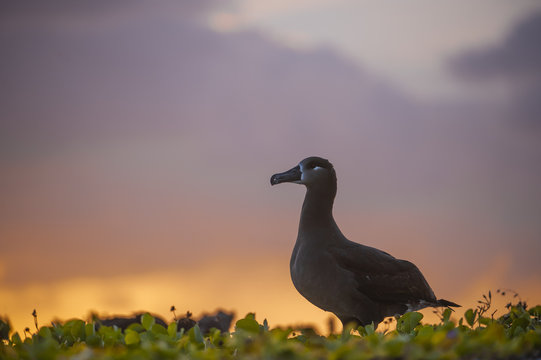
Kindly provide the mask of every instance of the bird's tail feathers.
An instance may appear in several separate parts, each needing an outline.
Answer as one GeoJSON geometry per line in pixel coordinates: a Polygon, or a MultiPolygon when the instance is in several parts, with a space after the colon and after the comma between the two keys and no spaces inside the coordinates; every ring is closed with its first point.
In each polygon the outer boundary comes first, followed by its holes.
{"type": "Polygon", "coordinates": [[[461,307],[461,305],[459,305],[453,302],[443,299],[438,299],[437,302],[439,306],[450,307],[461,307]]]}

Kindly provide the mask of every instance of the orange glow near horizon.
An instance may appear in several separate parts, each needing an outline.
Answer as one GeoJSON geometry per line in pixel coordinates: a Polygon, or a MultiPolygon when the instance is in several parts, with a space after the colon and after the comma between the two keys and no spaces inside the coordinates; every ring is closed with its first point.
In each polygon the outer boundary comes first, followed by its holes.
{"type": "MultiPolygon", "coordinates": [[[[465,18],[462,3],[434,2],[433,11],[426,11],[427,0],[404,5],[405,14],[387,2],[372,2],[368,11],[357,11],[368,2],[299,2],[240,2],[236,8],[213,1],[152,3],[95,1],[83,2],[31,0],[27,2],[0,2],[0,110],[0,316],[9,316],[16,330],[33,329],[32,309],[36,309],[40,326],[54,319],[85,318],[91,310],[104,315],[124,315],[145,310],[171,320],[170,307],[175,305],[178,315],[190,310],[196,317],[219,308],[235,312],[237,318],[254,311],[259,321],[267,318],[270,325],[313,324],[324,334],[330,314],[310,304],[295,289],[289,276],[289,258],[295,242],[305,187],[293,184],[270,186],[270,175],[293,167],[303,158],[316,155],[330,160],[337,172],[338,188],[333,214],[343,234],[352,241],[377,248],[417,265],[438,297],[464,305],[462,309],[473,308],[484,293],[510,287],[531,305],[541,302],[541,166],[541,106],[541,61],[523,62],[539,55],[541,4],[480,4],[465,18]],[[441,31],[426,31],[434,23],[441,23],[441,31]]],[[[436,321],[429,308],[424,321],[436,321]]]]}
{"type": "MultiPolygon", "coordinates": [[[[137,275],[115,276],[104,278],[83,277],[45,283],[38,283],[21,286],[3,287],[0,291],[1,305],[0,314],[9,317],[15,330],[21,333],[25,327],[33,328],[32,309],[37,309],[39,326],[48,325],[54,319],[86,318],[92,310],[103,316],[126,315],[139,311],[148,311],[161,316],[167,321],[172,321],[172,314],[168,312],[171,305],[175,305],[178,316],[190,310],[196,318],[204,313],[210,313],[218,309],[235,312],[236,320],[249,312],[255,312],[260,323],[266,318],[271,326],[312,325],[323,334],[327,333],[330,314],[315,307],[296,292],[289,278],[286,264],[281,259],[253,259],[248,262],[221,263],[215,262],[185,270],[174,269],[137,275]]],[[[471,285],[457,294],[436,294],[464,305],[453,315],[458,319],[466,309],[477,305],[476,301],[491,288],[494,295],[494,309],[499,309],[495,316],[501,313],[506,300],[497,297],[495,292],[499,285],[498,280],[503,266],[496,264],[471,281],[471,285]]],[[[527,292],[520,294],[522,300],[533,300],[541,298],[541,292],[533,278],[516,285],[527,292]]],[[[425,323],[437,323],[437,318],[432,309],[424,309],[425,323]]],[[[339,321],[335,319],[336,326],[339,321]]]]}

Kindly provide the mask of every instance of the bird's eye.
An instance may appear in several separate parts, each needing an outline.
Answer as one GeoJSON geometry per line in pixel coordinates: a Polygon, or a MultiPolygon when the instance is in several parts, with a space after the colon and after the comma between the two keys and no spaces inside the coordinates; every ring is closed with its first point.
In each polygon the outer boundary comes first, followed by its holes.
{"type": "Polygon", "coordinates": [[[316,165],[315,163],[312,163],[308,164],[308,166],[309,169],[313,169],[317,166],[316,165]]]}

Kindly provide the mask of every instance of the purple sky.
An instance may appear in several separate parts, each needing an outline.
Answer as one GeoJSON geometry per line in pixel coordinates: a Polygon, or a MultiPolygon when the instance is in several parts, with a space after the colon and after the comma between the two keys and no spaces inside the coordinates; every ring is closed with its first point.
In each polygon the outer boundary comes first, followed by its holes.
{"type": "MultiPolygon", "coordinates": [[[[214,3],[172,3],[158,7],[139,2],[53,1],[46,4],[36,2],[0,5],[0,108],[2,112],[0,127],[0,243],[0,286],[5,296],[32,286],[88,278],[105,281],[108,277],[130,275],[152,278],[145,274],[166,270],[181,274],[212,264],[236,264],[228,270],[245,289],[243,264],[259,259],[261,267],[277,273],[275,280],[292,288],[286,269],[272,267],[286,264],[294,242],[304,190],[298,186],[269,187],[269,175],[289,168],[308,155],[326,156],[336,167],[339,184],[334,216],[347,237],[417,263],[440,297],[467,299],[489,289],[474,286],[510,287],[539,303],[541,236],[541,107],[541,56],[537,42],[541,34],[541,13],[532,13],[515,24],[502,41],[455,53],[445,63],[446,72],[467,87],[502,86],[507,90],[504,101],[465,99],[416,100],[389,79],[328,46],[297,50],[249,27],[233,32],[215,31],[204,22],[214,3]],[[488,276],[499,267],[496,279],[488,276]]],[[[0,313],[26,312],[8,301],[0,313]]]]}

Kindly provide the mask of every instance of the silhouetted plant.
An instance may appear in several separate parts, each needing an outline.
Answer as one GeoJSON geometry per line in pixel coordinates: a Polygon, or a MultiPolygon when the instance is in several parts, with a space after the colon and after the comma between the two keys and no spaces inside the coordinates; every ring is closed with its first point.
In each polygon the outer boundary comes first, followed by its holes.
{"type": "Polygon", "coordinates": [[[9,335],[11,331],[11,324],[8,318],[6,318],[0,317],[0,342],[4,341],[5,340],[9,340],[9,335]]]}
{"type": "MultiPolygon", "coordinates": [[[[422,324],[422,313],[409,312],[397,318],[396,330],[384,329],[378,333],[373,324],[356,328],[347,327],[340,333],[322,337],[313,328],[302,326],[291,328],[271,328],[265,319],[261,324],[256,319],[255,314],[251,313],[236,321],[233,332],[211,329],[205,332],[197,323],[188,329],[178,327],[177,320],[162,326],[157,318],[146,312],[133,323],[122,329],[115,325],[98,327],[94,320],[85,321],[76,319],[41,327],[36,334],[30,334],[30,329],[26,328],[24,342],[16,331],[8,340],[0,341],[0,359],[69,359],[73,358],[107,360],[132,359],[172,359],[186,358],[209,359],[254,359],[258,358],[279,359],[283,358],[384,359],[397,359],[412,360],[445,358],[450,359],[541,359],[541,304],[529,309],[516,293],[506,291],[497,291],[518,301],[511,301],[506,313],[497,319],[486,316],[494,305],[491,291],[483,296],[476,308],[467,310],[468,315],[460,319],[458,325],[451,318],[451,309],[443,309],[439,324],[422,324]]],[[[390,326],[394,318],[386,318],[384,326],[390,326]]],[[[184,320],[191,320],[192,313],[187,312],[184,320]]]]}
{"type": "Polygon", "coordinates": [[[32,313],[33,318],[34,320],[34,324],[37,332],[39,330],[38,325],[37,316],[37,312],[35,308],[32,313]]]}

